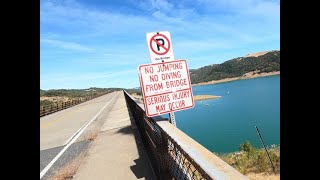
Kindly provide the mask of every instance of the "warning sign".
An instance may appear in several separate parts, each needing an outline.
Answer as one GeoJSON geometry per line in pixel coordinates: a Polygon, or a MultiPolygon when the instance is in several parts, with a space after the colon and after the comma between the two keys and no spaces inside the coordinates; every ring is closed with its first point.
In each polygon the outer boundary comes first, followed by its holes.
{"type": "Polygon", "coordinates": [[[150,117],[158,115],[170,113],[181,110],[192,108],[194,104],[188,68],[186,60],[177,60],[173,61],[161,63],[145,64],[139,66],[139,73],[140,81],[144,98],[145,107],[146,111],[146,115],[150,117]]]}
{"type": "Polygon", "coordinates": [[[162,62],[173,61],[174,60],[174,56],[172,46],[170,34],[168,31],[165,31],[161,32],[157,32],[147,33],[146,35],[148,46],[150,53],[151,62],[154,63],[158,63],[162,62]]]}

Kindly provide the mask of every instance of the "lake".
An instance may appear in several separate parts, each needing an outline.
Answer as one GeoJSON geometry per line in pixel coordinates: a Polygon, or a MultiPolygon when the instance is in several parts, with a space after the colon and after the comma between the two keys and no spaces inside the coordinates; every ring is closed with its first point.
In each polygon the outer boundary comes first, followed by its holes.
{"type": "MultiPolygon", "coordinates": [[[[280,145],[280,74],[274,76],[270,76],[258,78],[241,80],[216,84],[197,86],[193,86],[193,95],[214,95],[223,96],[220,98],[200,101],[196,101],[194,108],[182,111],[175,112],[176,122],[178,128],[208,149],[213,152],[224,153],[238,151],[240,144],[248,140],[256,147],[263,147],[255,128],[255,124],[258,127],[265,144],[269,146],[273,144],[280,145]]],[[[168,115],[163,116],[168,118],[168,115]]]]}

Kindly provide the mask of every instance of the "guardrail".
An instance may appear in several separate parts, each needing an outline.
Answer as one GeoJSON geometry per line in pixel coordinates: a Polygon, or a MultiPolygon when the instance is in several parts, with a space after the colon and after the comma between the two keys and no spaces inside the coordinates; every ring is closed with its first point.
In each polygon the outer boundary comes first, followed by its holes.
{"type": "Polygon", "coordinates": [[[208,150],[177,128],[171,124],[165,119],[159,116],[150,118],[146,116],[143,105],[133,98],[131,95],[124,91],[125,98],[129,109],[134,119],[149,158],[156,176],[159,180],[176,179],[206,180],[217,179],[249,179],[235,169],[208,150]]]}
{"type": "Polygon", "coordinates": [[[73,106],[90,100],[101,96],[106,94],[108,93],[104,93],[96,96],[91,96],[83,98],[75,99],[77,100],[72,100],[61,103],[56,104],[54,105],[44,106],[40,106],[40,117],[56,112],[73,106]]]}

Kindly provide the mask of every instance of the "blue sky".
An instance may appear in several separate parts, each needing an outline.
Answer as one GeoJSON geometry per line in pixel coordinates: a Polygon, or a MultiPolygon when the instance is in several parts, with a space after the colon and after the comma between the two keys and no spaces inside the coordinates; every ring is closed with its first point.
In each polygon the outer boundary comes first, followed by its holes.
{"type": "Polygon", "coordinates": [[[92,87],[115,87],[128,88],[139,87],[138,65],[151,63],[146,38],[146,32],[166,31],[170,32],[175,59],[186,59],[190,70],[211,64],[217,64],[233,58],[240,57],[252,52],[280,49],[280,2],[272,0],[177,0],[123,0],[119,1],[101,0],[40,0],[40,89],[80,89],[92,87]]]}

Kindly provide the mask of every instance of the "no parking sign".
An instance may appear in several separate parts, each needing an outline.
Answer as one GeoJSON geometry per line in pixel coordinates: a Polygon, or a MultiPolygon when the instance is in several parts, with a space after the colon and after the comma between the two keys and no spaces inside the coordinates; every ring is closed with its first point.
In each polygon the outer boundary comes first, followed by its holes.
{"type": "Polygon", "coordinates": [[[166,62],[170,61],[174,61],[174,57],[173,50],[172,46],[170,33],[168,31],[165,31],[161,32],[155,32],[147,33],[146,36],[149,50],[150,54],[151,62],[154,63],[166,62]]]}

